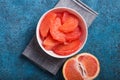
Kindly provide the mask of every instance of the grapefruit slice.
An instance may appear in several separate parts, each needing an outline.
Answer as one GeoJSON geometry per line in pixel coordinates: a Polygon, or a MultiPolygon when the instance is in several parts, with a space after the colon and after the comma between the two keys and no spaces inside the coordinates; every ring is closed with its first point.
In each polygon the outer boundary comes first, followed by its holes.
{"type": "Polygon", "coordinates": [[[66,37],[66,41],[70,42],[79,38],[80,38],[81,32],[79,28],[79,25],[75,30],[69,33],[64,34],[66,35],[65,39],[66,37]]]}
{"type": "Polygon", "coordinates": [[[60,42],[53,39],[50,34],[49,34],[45,40],[43,41],[43,45],[46,50],[52,50],[52,48],[60,43],[60,42]]]}
{"type": "Polygon", "coordinates": [[[45,39],[49,31],[49,28],[52,26],[55,19],[57,15],[55,13],[51,12],[47,14],[43,20],[40,26],[40,30],[39,31],[42,38],[43,39],[45,39]]]}
{"type": "Polygon", "coordinates": [[[54,22],[53,26],[50,26],[50,33],[53,38],[54,39],[61,42],[65,42],[65,34],[58,30],[61,25],[61,21],[59,17],[57,17],[54,22]]]}
{"type": "Polygon", "coordinates": [[[65,22],[69,17],[70,14],[69,13],[65,11],[64,13],[63,11],[62,23],[66,23],[65,22]]]}
{"type": "Polygon", "coordinates": [[[64,12],[63,17],[63,21],[62,19],[63,25],[60,26],[59,30],[65,33],[72,32],[74,29],[75,31],[75,29],[78,25],[78,19],[73,15],[66,12],[64,12]]]}
{"type": "Polygon", "coordinates": [[[81,53],[83,54],[79,54],[75,57],[68,59],[65,63],[63,67],[63,75],[65,79],[66,80],[91,80],[95,79],[98,75],[100,71],[100,67],[98,59],[94,56],[88,53],[81,53]]]}
{"type": "Polygon", "coordinates": [[[66,44],[62,43],[64,44],[60,44],[54,47],[53,50],[56,54],[61,55],[68,55],[76,51],[77,49],[78,51],[79,46],[80,48],[81,43],[79,39],[78,39],[76,40],[75,40],[69,43],[66,44]]]}
{"type": "MultiPolygon", "coordinates": [[[[63,12],[56,12],[58,18],[59,17],[61,20],[62,21],[63,16],[63,12]]],[[[62,22],[61,21],[61,23],[62,23],[62,22]]]]}

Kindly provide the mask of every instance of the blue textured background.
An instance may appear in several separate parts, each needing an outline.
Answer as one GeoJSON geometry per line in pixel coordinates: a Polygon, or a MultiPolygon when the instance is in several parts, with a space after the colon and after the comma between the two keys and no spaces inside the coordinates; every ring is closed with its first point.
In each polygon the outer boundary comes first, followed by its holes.
{"type": "MultiPolygon", "coordinates": [[[[36,26],[39,19],[42,14],[46,11],[54,7],[58,0],[0,0],[0,80],[51,80],[61,80],[63,79],[62,74],[60,69],[56,76],[54,76],[41,69],[37,66],[21,55],[21,54],[35,33],[36,26]]],[[[81,0],[99,13],[99,15],[93,23],[89,29],[89,34],[87,42],[84,48],[83,48],[81,52],[89,52],[93,54],[99,59],[101,66],[101,70],[100,75],[95,79],[98,80],[120,80],[120,0],[81,0]]]]}

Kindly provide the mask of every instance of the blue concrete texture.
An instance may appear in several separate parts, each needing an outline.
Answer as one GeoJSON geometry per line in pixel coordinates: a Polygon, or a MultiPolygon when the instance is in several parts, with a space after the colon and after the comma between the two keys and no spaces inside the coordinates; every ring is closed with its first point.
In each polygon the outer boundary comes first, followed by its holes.
{"type": "MultiPolygon", "coordinates": [[[[0,80],[63,80],[62,72],[62,68],[60,69],[58,73],[54,76],[51,74],[40,68],[24,57],[21,54],[24,50],[35,33],[36,26],[39,19],[42,15],[44,13],[48,10],[54,7],[54,5],[59,1],[57,0],[0,0],[0,80]]],[[[94,55],[99,59],[100,63],[101,70],[99,76],[94,80],[120,80],[120,0],[82,0],[82,1],[93,9],[97,11],[99,14],[95,21],[92,24],[88,30],[89,34],[87,42],[85,46],[80,52],[88,52],[94,55]]]]}

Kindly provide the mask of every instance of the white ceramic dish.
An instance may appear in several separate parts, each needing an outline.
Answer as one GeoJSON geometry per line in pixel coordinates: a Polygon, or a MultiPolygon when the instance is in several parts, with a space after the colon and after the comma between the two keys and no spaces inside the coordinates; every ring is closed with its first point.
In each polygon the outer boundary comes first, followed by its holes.
{"type": "Polygon", "coordinates": [[[54,8],[50,10],[43,14],[41,18],[40,18],[38,23],[37,26],[36,31],[36,35],[38,43],[43,50],[44,51],[46,51],[44,52],[51,56],[57,58],[67,58],[72,56],[76,54],[83,48],[85,44],[87,39],[88,33],[87,25],[83,17],[76,11],[70,8],[64,7],[56,7],[58,8],[54,8]],[[78,50],[73,53],[72,53],[69,55],[64,56],[58,55],[52,51],[49,51],[47,50],[43,47],[41,38],[39,33],[40,25],[42,21],[46,15],[47,14],[50,12],[53,12],[51,11],[56,12],[61,12],[66,11],[76,16],[79,20],[79,23],[81,24],[79,24],[81,28],[82,34],[80,38],[82,44],[78,50]]]}

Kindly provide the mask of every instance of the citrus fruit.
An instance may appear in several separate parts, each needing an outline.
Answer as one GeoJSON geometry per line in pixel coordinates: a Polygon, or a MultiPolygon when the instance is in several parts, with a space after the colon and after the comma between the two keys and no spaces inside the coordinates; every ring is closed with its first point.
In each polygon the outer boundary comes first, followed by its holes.
{"type": "Polygon", "coordinates": [[[47,14],[43,20],[40,26],[41,26],[39,31],[42,38],[42,39],[46,39],[45,38],[47,35],[49,31],[49,28],[52,26],[55,19],[57,15],[55,13],[51,12],[52,13],[47,14]]]}
{"type": "Polygon", "coordinates": [[[87,53],[83,53],[79,54],[76,56],[67,60],[64,65],[63,68],[63,75],[65,79],[66,80],[91,80],[95,79],[98,75],[100,71],[100,67],[99,62],[97,58],[91,54],[87,53]]]}
{"type": "Polygon", "coordinates": [[[53,26],[50,26],[50,33],[53,38],[53,39],[63,42],[65,42],[65,36],[60,30],[59,32],[59,28],[61,25],[61,21],[59,17],[57,17],[54,22],[53,26]]]}
{"type": "Polygon", "coordinates": [[[52,50],[53,47],[60,43],[59,41],[54,40],[50,34],[49,34],[45,40],[43,42],[43,47],[44,45],[45,49],[50,50],[52,50]]]}
{"type": "Polygon", "coordinates": [[[79,39],[77,39],[69,43],[66,44],[62,43],[64,44],[60,44],[54,47],[53,50],[53,51],[59,55],[68,55],[74,52],[79,48],[81,43],[79,39]]]}
{"type": "Polygon", "coordinates": [[[78,64],[76,63],[76,59],[75,58],[72,58],[68,59],[64,65],[63,69],[63,73],[65,80],[83,80],[83,78],[79,71],[76,67],[78,64]]]}
{"type": "Polygon", "coordinates": [[[69,12],[64,12],[63,17],[63,21],[62,19],[63,25],[60,26],[59,30],[65,33],[71,32],[71,31],[75,30],[75,29],[78,25],[78,20],[74,15],[67,13],[69,12]]]}
{"type": "Polygon", "coordinates": [[[70,15],[70,12],[69,14],[66,10],[64,13],[63,11],[62,23],[66,23],[64,22],[69,19],[70,15]]]}
{"type": "MultiPolygon", "coordinates": [[[[61,20],[62,21],[63,15],[63,12],[56,12],[58,18],[59,17],[61,20]]],[[[63,23],[61,21],[62,25],[63,23]]]]}
{"type": "Polygon", "coordinates": [[[81,32],[79,26],[75,29],[75,30],[69,33],[64,34],[67,36],[65,36],[66,40],[66,41],[70,42],[79,38],[80,38],[81,32]]]}

